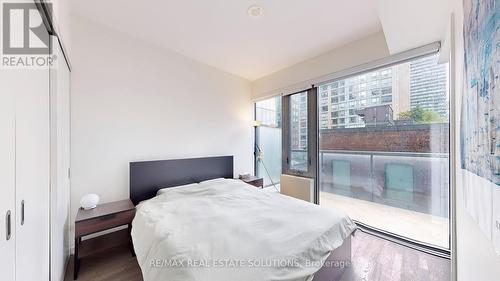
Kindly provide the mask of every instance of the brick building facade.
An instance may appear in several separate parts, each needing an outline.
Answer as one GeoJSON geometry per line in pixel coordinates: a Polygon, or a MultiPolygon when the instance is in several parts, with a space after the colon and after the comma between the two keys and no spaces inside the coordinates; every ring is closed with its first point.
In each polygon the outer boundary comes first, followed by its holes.
{"type": "Polygon", "coordinates": [[[320,130],[320,150],[370,151],[397,152],[426,153],[448,153],[449,141],[449,125],[446,123],[437,123],[433,124],[420,124],[406,125],[384,126],[357,128],[342,128],[336,129],[320,130]]]}

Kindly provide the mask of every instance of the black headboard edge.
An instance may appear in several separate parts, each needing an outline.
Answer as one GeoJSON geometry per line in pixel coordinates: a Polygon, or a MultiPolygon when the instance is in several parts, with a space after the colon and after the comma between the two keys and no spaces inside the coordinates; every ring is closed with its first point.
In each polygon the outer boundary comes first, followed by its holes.
{"type": "Polygon", "coordinates": [[[152,161],[130,162],[130,200],[136,205],[140,202],[154,197],[159,189],[200,182],[206,180],[217,178],[233,178],[234,174],[233,170],[234,162],[233,156],[221,156],[219,157],[189,158],[187,159],[161,160],[152,161]]]}

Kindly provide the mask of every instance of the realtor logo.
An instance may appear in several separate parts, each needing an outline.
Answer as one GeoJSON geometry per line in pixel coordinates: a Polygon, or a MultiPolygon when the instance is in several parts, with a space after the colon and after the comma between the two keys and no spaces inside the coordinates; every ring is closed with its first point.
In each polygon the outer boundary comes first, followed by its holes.
{"type": "MultiPolygon", "coordinates": [[[[22,2],[3,2],[2,7],[2,67],[12,68],[39,67],[51,66],[55,58],[50,55],[50,36],[47,31],[40,12],[34,3],[22,2]]],[[[52,4],[44,2],[45,7],[52,12],[52,4]]]]}
{"type": "Polygon", "coordinates": [[[22,54],[47,54],[49,50],[49,38],[40,14],[35,5],[31,3],[3,3],[3,53],[7,55],[22,54]]]}

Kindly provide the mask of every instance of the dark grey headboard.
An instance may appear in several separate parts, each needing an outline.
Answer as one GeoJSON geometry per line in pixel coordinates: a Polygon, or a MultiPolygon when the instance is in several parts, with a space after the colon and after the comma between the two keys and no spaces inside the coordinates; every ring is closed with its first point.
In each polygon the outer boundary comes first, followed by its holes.
{"type": "Polygon", "coordinates": [[[159,189],[200,182],[206,180],[217,178],[233,178],[233,156],[223,156],[221,157],[214,157],[183,159],[136,162],[130,162],[130,198],[135,205],[142,201],[154,197],[159,189]]]}

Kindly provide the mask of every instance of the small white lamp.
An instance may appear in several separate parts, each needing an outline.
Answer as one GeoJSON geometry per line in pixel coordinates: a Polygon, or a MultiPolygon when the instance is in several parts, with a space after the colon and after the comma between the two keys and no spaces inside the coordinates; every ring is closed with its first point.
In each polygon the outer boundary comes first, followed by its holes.
{"type": "Polygon", "coordinates": [[[88,194],[84,196],[83,196],[80,201],[81,208],[85,210],[89,210],[95,208],[99,202],[100,197],[96,194],[88,194]]]}

